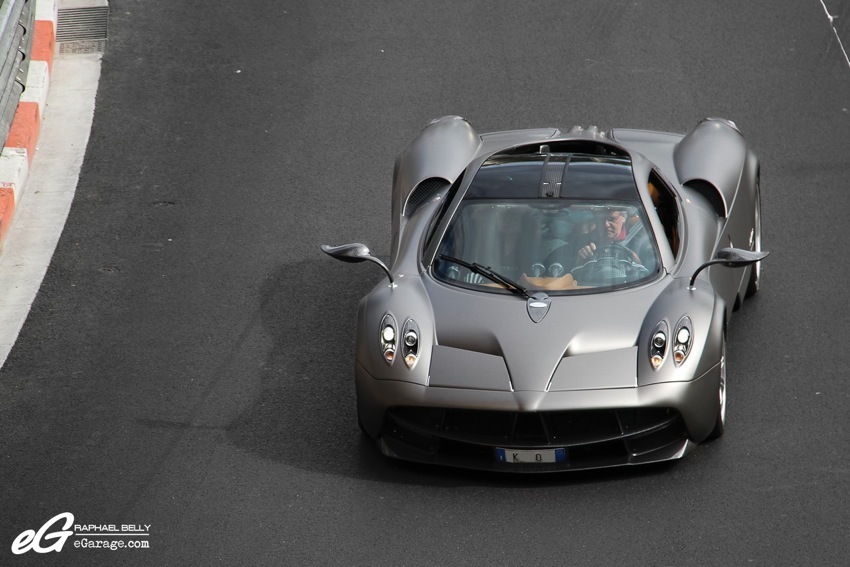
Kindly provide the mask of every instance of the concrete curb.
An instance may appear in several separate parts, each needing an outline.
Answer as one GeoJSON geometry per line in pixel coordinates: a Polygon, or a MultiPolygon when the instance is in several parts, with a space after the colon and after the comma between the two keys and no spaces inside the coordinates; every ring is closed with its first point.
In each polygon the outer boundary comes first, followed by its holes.
{"type": "Polygon", "coordinates": [[[33,43],[31,48],[29,69],[24,91],[19,102],[6,143],[0,154],[0,252],[2,252],[5,237],[14,219],[16,205],[22,197],[32,160],[36,150],[41,123],[45,108],[49,87],[49,80],[54,58],[57,17],[57,0],[36,0],[36,6],[33,43]]]}

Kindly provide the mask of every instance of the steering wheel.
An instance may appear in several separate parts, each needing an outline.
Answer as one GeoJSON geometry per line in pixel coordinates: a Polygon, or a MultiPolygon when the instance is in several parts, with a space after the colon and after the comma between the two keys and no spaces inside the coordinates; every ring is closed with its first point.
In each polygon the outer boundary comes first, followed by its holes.
{"type": "Polygon", "coordinates": [[[632,250],[623,245],[617,244],[598,245],[594,254],[598,258],[613,258],[617,260],[625,260],[637,264],[635,261],[635,255],[632,250]]]}
{"type": "Polygon", "coordinates": [[[636,280],[646,275],[649,271],[645,266],[635,261],[635,254],[628,247],[618,244],[599,245],[593,255],[583,264],[574,268],[571,272],[580,284],[591,285],[602,285],[612,283],[623,283],[636,280]]]}

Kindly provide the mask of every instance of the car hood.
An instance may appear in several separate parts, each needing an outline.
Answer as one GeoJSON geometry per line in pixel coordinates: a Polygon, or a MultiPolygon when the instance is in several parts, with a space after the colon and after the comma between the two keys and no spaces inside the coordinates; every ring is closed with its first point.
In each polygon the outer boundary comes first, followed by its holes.
{"type": "Polygon", "coordinates": [[[633,387],[637,385],[637,343],[649,309],[666,287],[667,277],[639,288],[612,292],[569,296],[551,296],[551,308],[539,323],[534,323],[528,313],[526,299],[518,295],[497,293],[483,293],[446,285],[426,277],[423,282],[431,300],[436,334],[430,376],[430,386],[516,391],[536,391],[633,387]]]}

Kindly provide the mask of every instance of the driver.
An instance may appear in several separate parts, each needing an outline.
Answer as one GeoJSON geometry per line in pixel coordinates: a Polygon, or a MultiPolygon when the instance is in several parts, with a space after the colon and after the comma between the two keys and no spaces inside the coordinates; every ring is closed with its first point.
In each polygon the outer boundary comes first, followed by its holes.
{"type": "MultiPolygon", "coordinates": [[[[626,211],[621,209],[608,210],[606,215],[602,220],[602,233],[599,239],[599,244],[592,242],[580,248],[577,253],[576,264],[580,265],[585,263],[593,257],[598,247],[602,247],[621,244],[626,239],[627,235],[626,223],[628,216],[626,211]]],[[[639,263],[639,259],[635,253],[631,251],[634,261],[639,263]]]]}

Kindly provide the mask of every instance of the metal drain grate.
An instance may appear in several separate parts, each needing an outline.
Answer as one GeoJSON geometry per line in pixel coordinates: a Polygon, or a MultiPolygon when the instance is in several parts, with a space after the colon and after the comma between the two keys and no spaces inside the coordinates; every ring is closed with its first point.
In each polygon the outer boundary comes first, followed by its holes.
{"type": "Polygon", "coordinates": [[[68,54],[105,53],[107,34],[108,4],[106,0],[65,0],[60,2],[57,17],[56,41],[59,45],[59,53],[68,54]]]}

